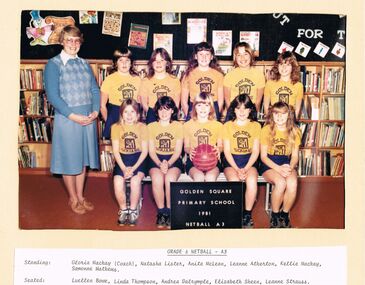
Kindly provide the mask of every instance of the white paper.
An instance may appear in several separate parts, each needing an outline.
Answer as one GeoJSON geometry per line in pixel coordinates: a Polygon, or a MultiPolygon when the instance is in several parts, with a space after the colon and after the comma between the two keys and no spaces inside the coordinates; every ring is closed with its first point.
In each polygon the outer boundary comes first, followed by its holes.
{"type": "Polygon", "coordinates": [[[27,284],[42,284],[46,285],[63,284],[118,284],[141,285],[178,284],[204,285],[221,284],[300,284],[321,285],[325,284],[340,285],[345,285],[347,278],[346,248],[342,246],[335,247],[267,248],[190,248],[121,250],[103,249],[15,249],[14,285],[27,284]]]}

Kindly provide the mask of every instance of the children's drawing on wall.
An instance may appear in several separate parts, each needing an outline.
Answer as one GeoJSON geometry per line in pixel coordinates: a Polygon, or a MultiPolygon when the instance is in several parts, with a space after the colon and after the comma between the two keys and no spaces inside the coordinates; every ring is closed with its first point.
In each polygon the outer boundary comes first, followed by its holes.
{"type": "Polygon", "coordinates": [[[83,10],[79,11],[79,20],[80,24],[98,24],[98,12],[96,11],[92,11],[83,10]]]}

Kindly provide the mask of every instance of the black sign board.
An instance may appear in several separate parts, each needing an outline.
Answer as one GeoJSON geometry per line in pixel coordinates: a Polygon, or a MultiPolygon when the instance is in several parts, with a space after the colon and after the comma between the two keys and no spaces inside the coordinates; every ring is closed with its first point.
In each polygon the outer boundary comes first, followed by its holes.
{"type": "Polygon", "coordinates": [[[211,228],[242,228],[242,212],[243,198],[245,187],[245,183],[239,182],[171,182],[171,229],[188,229],[211,228]]]}

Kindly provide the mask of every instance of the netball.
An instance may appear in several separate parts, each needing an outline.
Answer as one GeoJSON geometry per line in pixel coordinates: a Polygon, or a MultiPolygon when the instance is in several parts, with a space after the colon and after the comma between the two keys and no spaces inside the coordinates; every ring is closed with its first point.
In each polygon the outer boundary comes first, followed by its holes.
{"type": "Polygon", "coordinates": [[[196,152],[192,162],[195,167],[202,171],[208,171],[212,169],[217,166],[218,161],[214,147],[208,144],[200,144],[195,150],[196,152]]]}

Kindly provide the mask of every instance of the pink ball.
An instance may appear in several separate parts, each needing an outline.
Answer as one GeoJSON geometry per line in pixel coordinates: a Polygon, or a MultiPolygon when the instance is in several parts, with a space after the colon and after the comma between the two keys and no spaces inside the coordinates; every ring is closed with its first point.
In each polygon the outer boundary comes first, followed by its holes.
{"type": "Polygon", "coordinates": [[[207,171],[211,170],[217,166],[218,161],[214,147],[208,144],[200,144],[195,150],[196,152],[192,162],[195,167],[202,171],[207,171]]]}

